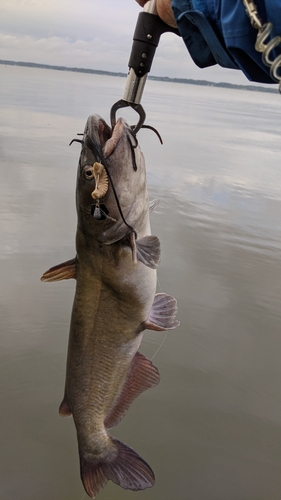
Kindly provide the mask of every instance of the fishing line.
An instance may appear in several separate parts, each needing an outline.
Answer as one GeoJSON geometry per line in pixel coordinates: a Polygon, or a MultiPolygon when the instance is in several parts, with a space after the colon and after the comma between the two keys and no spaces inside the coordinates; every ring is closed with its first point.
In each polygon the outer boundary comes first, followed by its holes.
{"type": "Polygon", "coordinates": [[[159,287],[161,293],[163,293],[163,290],[158,277],[157,275],[157,283],[159,287]]]}
{"type": "MultiPolygon", "coordinates": [[[[90,137],[87,136],[85,143],[98,159],[100,163],[102,163],[106,171],[111,184],[117,205],[119,211],[122,219],[125,224],[135,235],[137,238],[137,234],[133,227],[128,224],[125,219],[122,211],[118,197],[109,171],[107,166],[105,163],[108,157],[104,157],[100,149],[95,144],[90,137]]],[[[160,345],[154,354],[150,359],[152,361],[159,352],[163,345],[167,337],[168,331],[166,331],[163,339],[160,345]]],[[[129,144],[130,144],[132,153],[133,153],[134,146],[127,135],[129,144]]],[[[161,291],[162,288],[157,277],[157,281],[161,291]]],[[[135,136],[135,138],[137,143],[135,147],[137,147],[138,142],[135,136]]]]}
{"type": "MultiPolygon", "coordinates": [[[[158,353],[162,347],[164,343],[165,342],[167,337],[168,331],[166,331],[164,336],[160,345],[154,354],[150,359],[152,361],[158,353]]],[[[159,280],[158,275],[157,278],[157,283],[161,293],[163,292],[162,287],[159,280]]]]}
{"type": "Polygon", "coordinates": [[[104,166],[112,187],[115,199],[119,212],[124,223],[135,235],[137,239],[137,233],[135,229],[127,223],[124,217],[120,204],[111,175],[107,166],[106,163],[105,163],[108,157],[103,157],[101,150],[97,147],[90,137],[87,136],[85,142],[86,146],[88,146],[97,158],[102,165],[104,166]]]}
{"type": "Polygon", "coordinates": [[[150,359],[150,361],[152,361],[158,353],[162,347],[167,337],[168,333],[168,331],[166,331],[163,339],[160,345],[154,354],[150,359]]]}
{"type": "MultiPolygon", "coordinates": [[[[127,223],[124,217],[119,200],[111,175],[107,166],[105,163],[107,159],[110,155],[104,158],[100,148],[93,142],[91,138],[87,134],[85,142],[83,140],[75,139],[72,140],[69,145],[70,145],[74,142],[78,142],[82,144],[82,147],[85,143],[89,148],[103,165],[105,169],[111,184],[113,191],[116,203],[121,217],[124,223],[135,235],[137,240],[137,233],[135,229],[127,223]]],[[[135,158],[134,150],[138,145],[138,141],[136,135],[133,130],[130,130],[131,135],[133,136],[136,142],[135,147],[132,143],[128,133],[127,132],[127,136],[131,151],[132,155],[133,168],[136,172],[137,166],[135,158]]],[[[157,130],[153,127],[146,125],[144,125],[141,127],[153,130],[159,138],[162,145],[163,143],[162,138],[157,130]]]]}

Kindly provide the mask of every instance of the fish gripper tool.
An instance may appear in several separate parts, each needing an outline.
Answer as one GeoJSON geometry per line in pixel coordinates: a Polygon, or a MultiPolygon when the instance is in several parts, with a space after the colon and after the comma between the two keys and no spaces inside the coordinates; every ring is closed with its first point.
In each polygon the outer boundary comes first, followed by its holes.
{"type": "Polygon", "coordinates": [[[128,65],[129,70],[122,99],[118,101],[112,106],[110,114],[111,125],[113,129],[116,123],[116,113],[119,108],[131,106],[139,115],[139,120],[137,125],[131,127],[135,135],[138,132],[144,123],[146,116],[145,112],[140,103],[147,77],[152,65],[153,60],[161,35],[166,32],[172,32],[179,35],[178,29],[171,27],[161,20],[156,11],[156,0],[149,0],[145,5],[143,11],[139,14],[133,38],[133,44],[128,65]]]}

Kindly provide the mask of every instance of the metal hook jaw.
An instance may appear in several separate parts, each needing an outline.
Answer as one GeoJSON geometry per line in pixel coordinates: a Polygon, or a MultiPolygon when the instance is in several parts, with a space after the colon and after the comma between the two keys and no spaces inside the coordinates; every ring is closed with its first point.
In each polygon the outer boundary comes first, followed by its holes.
{"type": "Polygon", "coordinates": [[[146,117],[146,114],[141,104],[137,104],[130,102],[126,101],[122,99],[118,101],[112,106],[110,113],[110,118],[112,129],[115,127],[116,121],[116,113],[118,109],[125,107],[132,107],[139,115],[139,120],[137,124],[130,127],[135,135],[137,134],[137,133],[143,125],[145,121],[146,117]]]}

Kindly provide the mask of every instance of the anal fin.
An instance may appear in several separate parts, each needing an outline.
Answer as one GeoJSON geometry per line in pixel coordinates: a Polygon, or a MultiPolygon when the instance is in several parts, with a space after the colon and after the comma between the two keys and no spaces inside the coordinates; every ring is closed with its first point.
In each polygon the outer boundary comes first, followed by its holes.
{"type": "Polygon", "coordinates": [[[155,295],[154,301],[148,318],[142,325],[144,329],[154,330],[159,331],[174,329],[180,325],[179,321],[175,319],[178,310],[177,306],[177,302],[175,298],[171,296],[164,293],[160,293],[155,295]]]}
{"type": "Polygon", "coordinates": [[[130,369],[121,391],[114,403],[113,407],[108,414],[104,422],[106,428],[111,428],[118,424],[122,418],[123,418],[132,402],[144,391],[155,386],[159,383],[160,377],[158,370],[153,364],[152,362],[139,352],[137,352],[133,359],[130,369]]]}
{"type": "Polygon", "coordinates": [[[75,258],[62,263],[51,268],[44,273],[41,278],[41,281],[46,282],[50,282],[59,281],[67,279],[76,279],[77,258],[75,256],[75,258]]]}

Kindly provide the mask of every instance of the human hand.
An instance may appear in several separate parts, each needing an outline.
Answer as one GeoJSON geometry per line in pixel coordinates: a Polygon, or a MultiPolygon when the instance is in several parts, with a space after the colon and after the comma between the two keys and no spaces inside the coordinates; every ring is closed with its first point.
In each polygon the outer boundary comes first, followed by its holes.
{"type": "MultiPolygon", "coordinates": [[[[156,0],[156,7],[157,13],[162,20],[167,24],[172,27],[176,28],[177,27],[173,13],[171,6],[171,0],[156,0]]],[[[149,0],[136,0],[139,5],[143,7],[147,2],[149,0]]]]}

